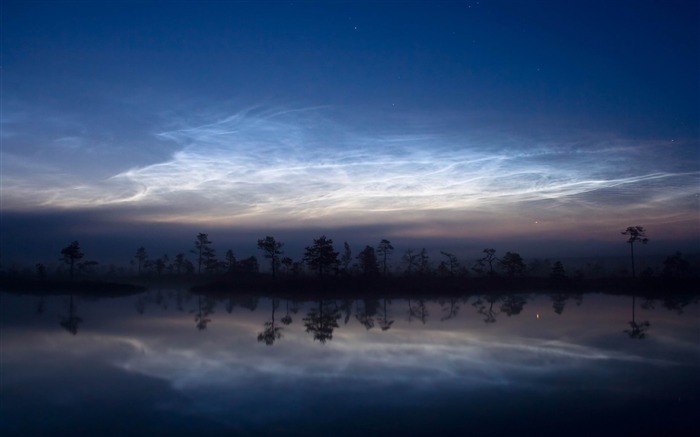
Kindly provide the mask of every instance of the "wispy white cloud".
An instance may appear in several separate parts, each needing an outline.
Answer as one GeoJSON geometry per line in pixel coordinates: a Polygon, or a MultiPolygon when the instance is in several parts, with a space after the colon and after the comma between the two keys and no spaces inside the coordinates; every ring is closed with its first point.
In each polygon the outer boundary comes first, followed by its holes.
{"type": "MultiPolygon", "coordinates": [[[[699,171],[692,167],[665,166],[662,144],[576,133],[551,135],[546,141],[489,127],[464,129],[443,134],[423,123],[418,127],[378,118],[364,125],[338,121],[324,107],[289,111],[254,108],[220,118],[208,123],[160,132],[156,138],[175,144],[178,150],[162,162],[134,167],[102,180],[88,180],[40,185],[52,179],[46,175],[35,175],[35,183],[28,185],[18,176],[5,180],[3,192],[9,199],[26,198],[25,203],[55,207],[90,207],[104,205],[144,205],[165,211],[141,219],[253,223],[264,221],[284,226],[313,222],[353,223],[379,221],[409,221],[428,212],[436,218],[457,218],[489,211],[511,211],[544,201],[566,213],[579,213],[586,208],[599,211],[614,204],[616,208],[648,207],[669,209],[681,198],[698,192],[699,171]],[[635,194],[611,198],[608,190],[626,190],[635,194]]],[[[73,145],[75,139],[63,138],[57,141],[73,145]]]]}

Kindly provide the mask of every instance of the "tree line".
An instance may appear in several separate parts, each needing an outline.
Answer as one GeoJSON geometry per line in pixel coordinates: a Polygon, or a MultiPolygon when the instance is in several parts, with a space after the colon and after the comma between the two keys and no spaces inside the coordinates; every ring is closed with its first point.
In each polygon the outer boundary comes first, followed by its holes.
{"type": "MultiPolygon", "coordinates": [[[[463,264],[455,254],[441,250],[439,259],[434,263],[425,247],[419,250],[408,249],[399,256],[397,269],[391,270],[395,248],[389,239],[381,239],[376,246],[367,245],[355,256],[348,243],[344,242],[340,251],[336,250],[332,239],[322,235],[305,248],[302,257],[296,260],[284,255],[284,243],[269,235],[257,240],[257,247],[269,267],[268,274],[271,278],[308,276],[325,277],[355,277],[378,278],[390,276],[459,277],[471,276],[492,278],[497,277],[549,276],[553,281],[564,282],[570,278],[583,277],[584,273],[580,269],[568,273],[562,262],[536,259],[527,264],[519,253],[510,250],[500,256],[494,248],[485,248],[473,263],[463,264]]],[[[130,261],[132,268],[138,276],[196,276],[233,275],[252,276],[261,274],[260,264],[254,255],[238,259],[231,248],[225,251],[223,258],[218,257],[212,241],[207,233],[198,233],[189,252],[179,252],[172,259],[166,254],[154,258],[150,256],[144,246],[137,247],[130,261]]],[[[74,241],[61,250],[61,259],[68,270],[69,278],[94,275],[99,262],[84,259],[84,254],[78,241],[74,241]]],[[[660,276],[679,278],[692,276],[694,271],[688,259],[680,253],[675,253],[664,260],[660,276]]],[[[631,226],[622,232],[630,246],[631,276],[637,277],[635,261],[635,244],[648,244],[646,230],[640,226],[631,226]]],[[[48,276],[44,264],[36,264],[36,276],[42,279],[48,276]]],[[[603,268],[595,263],[586,266],[589,274],[594,275],[603,268]]],[[[655,273],[646,268],[640,276],[651,276],[655,273]]]]}

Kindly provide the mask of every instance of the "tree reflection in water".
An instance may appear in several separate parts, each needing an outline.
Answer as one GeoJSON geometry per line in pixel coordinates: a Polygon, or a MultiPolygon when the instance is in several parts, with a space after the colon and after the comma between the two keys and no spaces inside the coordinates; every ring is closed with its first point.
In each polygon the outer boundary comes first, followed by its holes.
{"type": "Polygon", "coordinates": [[[334,329],[338,327],[338,321],[341,317],[340,312],[335,302],[326,302],[322,299],[318,301],[318,307],[312,307],[303,320],[307,333],[313,333],[313,340],[318,340],[322,343],[332,339],[334,329]]]}
{"type": "MultiPolygon", "coordinates": [[[[322,299],[313,301],[303,321],[305,332],[313,334],[313,339],[324,343],[333,338],[334,331],[344,318],[346,324],[355,320],[367,330],[377,327],[384,332],[396,327],[391,312],[392,300],[385,298],[363,298],[359,300],[345,298],[340,300],[322,299]]],[[[542,294],[527,294],[489,293],[476,296],[472,304],[485,323],[492,324],[496,322],[499,314],[514,316],[521,314],[529,300],[549,299],[554,312],[559,315],[563,314],[567,304],[573,300],[577,306],[582,304],[582,293],[556,292],[542,294]]],[[[196,328],[201,331],[209,327],[218,299],[202,294],[192,294],[185,292],[155,290],[138,296],[132,303],[140,314],[144,314],[144,310],[157,306],[164,310],[179,310],[183,302],[195,301],[189,312],[194,318],[196,328]]],[[[433,309],[437,312],[441,322],[459,319],[461,307],[469,302],[469,296],[450,296],[431,300],[423,298],[406,298],[408,322],[418,320],[425,325],[433,309]]],[[[293,315],[299,312],[301,304],[293,299],[285,299],[283,308],[281,298],[273,298],[271,302],[271,312],[267,321],[259,320],[264,329],[256,333],[258,341],[270,346],[285,335],[284,329],[293,323],[293,315]]],[[[646,310],[653,310],[660,307],[681,314],[688,305],[697,304],[698,295],[669,294],[662,297],[643,297],[639,305],[646,310]]],[[[77,296],[66,297],[65,308],[60,315],[60,326],[75,336],[84,320],[77,314],[77,296]]],[[[261,297],[253,294],[217,297],[230,313],[237,306],[254,312],[257,308],[261,297]]],[[[645,339],[651,326],[649,320],[639,321],[636,312],[636,296],[632,296],[632,316],[623,332],[632,339],[645,339]]],[[[43,297],[32,307],[37,314],[44,313],[48,301],[43,297]]]]}
{"type": "Polygon", "coordinates": [[[381,306],[380,312],[378,317],[379,325],[382,331],[386,331],[390,329],[394,322],[394,320],[389,319],[388,311],[387,308],[387,304],[391,302],[387,300],[389,299],[384,298],[382,308],[381,306]]]}
{"type": "Polygon", "coordinates": [[[345,313],[344,320],[344,324],[347,325],[352,315],[352,310],[354,302],[354,300],[352,299],[343,299],[339,305],[339,309],[340,311],[345,313]]]}
{"type": "Polygon", "coordinates": [[[493,305],[501,299],[499,295],[492,294],[490,295],[479,296],[476,301],[472,305],[477,309],[477,313],[483,315],[485,323],[496,323],[496,316],[498,313],[493,309],[493,305]]]}
{"type": "Polygon", "coordinates": [[[501,311],[505,313],[508,317],[520,314],[529,299],[528,295],[513,294],[502,297],[501,311]]]}
{"type": "Polygon", "coordinates": [[[424,324],[426,323],[429,313],[424,299],[419,299],[413,302],[412,303],[411,298],[407,299],[408,307],[408,321],[411,322],[415,317],[419,320],[424,324]]]}
{"type": "Polygon", "coordinates": [[[444,300],[446,299],[440,299],[439,303],[443,308],[443,312],[444,314],[440,321],[445,321],[456,317],[460,308],[459,303],[459,299],[454,297],[444,300]]]}
{"type": "Polygon", "coordinates": [[[577,306],[581,305],[583,297],[581,293],[573,293],[575,294],[558,292],[550,294],[550,297],[552,301],[552,306],[556,314],[561,315],[565,308],[566,304],[570,298],[573,298],[577,306]]]}
{"type": "Polygon", "coordinates": [[[294,306],[290,311],[289,300],[287,299],[285,300],[286,304],[286,312],[285,316],[282,317],[281,322],[285,325],[290,325],[293,321],[291,314],[292,313],[296,314],[298,311],[298,307],[294,306]]]}
{"type": "Polygon", "coordinates": [[[79,326],[82,323],[83,319],[77,315],[77,308],[74,302],[73,294],[69,297],[68,308],[68,312],[67,316],[62,317],[60,321],[60,325],[70,333],[73,335],[77,334],[79,326]]]}
{"type": "Polygon", "coordinates": [[[379,301],[375,299],[363,299],[361,305],[358,305],[356,312],[355,317],[361,325],[362,324],[368,331],[374,327],[374,316],[376,316],[379,305],[379,301]]]}
{"type": "Polygon", "coordinates": [[[35,314],[38,315],[43,315],[45,311],[45,297],[41,296],[35,306],[35,314]]]}
{"type": "MultiPolygon", "coordinates": [[[[257,338],[258,342],[263,342],[267,345],[270,346],[274,344],[274,342],[282,337],[282,333],[281,332],[283,328],[276,325],[275,316],[275,312],[279,304],[279,299],[273,298],[272,301],[272,305],[271,318],[264,323],[264,330],[258,334],[257,338]]],[[[291,324],[291,317],[290,322],[291,324]]]]}
{"type": "Polygon", "coordinates": [[[208,297],[204,297],[204,298],[200,295],[198,295],[198,306],[197,310],[192,310],[195,314],[195,318],[196,326],[198,330],[202,330],[206,329],[211,320],[208,316],[213,314],[216,303],[214,299],[208,297]]]}
{"type": "Polygon", "coordinates": [[[629,323],[630,329],[623,331],[632,339],[644,339],[646,336],[646,332],[650,326],[650,322],[645,321],[638,323],[636,321],[635,312],[636,300],[636,296],[633,295],[632,304],[632,319],[629,323]]]}

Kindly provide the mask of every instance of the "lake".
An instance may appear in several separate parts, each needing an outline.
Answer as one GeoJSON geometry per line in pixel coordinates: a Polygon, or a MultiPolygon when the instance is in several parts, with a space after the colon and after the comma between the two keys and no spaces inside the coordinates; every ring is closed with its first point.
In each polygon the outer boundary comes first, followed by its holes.
{"type": "Polygon", "coordinates": [[[170,288],[124,297],[98,299],[75,296],[44,296],[1,293],[0,430],[1,435],[194,435],[385,434],[442,435],[700,435],[700,308],[697,298],[657,299],[589,293],[496,294],[424,299],[332,299],[297,301],[250,296],[210,297],[170,288]]]}

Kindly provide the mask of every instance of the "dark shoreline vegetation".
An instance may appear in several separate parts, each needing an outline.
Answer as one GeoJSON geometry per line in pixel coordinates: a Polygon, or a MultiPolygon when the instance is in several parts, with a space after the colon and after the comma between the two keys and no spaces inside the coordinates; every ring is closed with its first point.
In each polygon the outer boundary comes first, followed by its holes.
{"type": "Polygon", "coordinates": [[[548,293],[552,291],[578,293],[599,292],[603,293],[657,296],[693,293],[700,288],[700,256],[689,257],[678,252],[669,256],[656,268],[648,266],[637,275],[634,246],[647,243],[646,230],[640,226],[631,226],[622,232],[630,248],[630,270],[621,269],[608,273],[598,260],[569,272],[561,261],[534,259],[527,263],[519,253],[509,251],[502,255],[492,248],[483,249],[481,258],[465,264],[452,253],[441,251],[437,261],[433,260],[426,249],[406,250],[398,260],[391,260],[395,250],[390,240],[382,239],[375,248],[368,245],[357,255],[353,254],[348,243],[344,241],[342,252],[335,251],[333,240],[323,235],[306,248],[303,257],[297,261],[284,255],[283,244],[270,235],[256,241],[269,269],[262,273],[256,256],[239,259],[230,248],[220,260],[207,233],[198,233],[188,259],[186,252],[180,252],[171,260],[167,254],[152,260],[143,246],[139,247],[130,261],[130,269],[118,268],[112,265],[106,270],[95,260],[85,260],[79,241],[74,241],[60,251],[62,264],[50,275],[44,264],[36,263],[34,269],[0,269],[0,290],[41,294],[74,294],[102,296],[114,296],[141,293],[148,288],[187,287],[194,293],[211,295],[252,294],[270,297],[391,297],[414,296],[431,297],[509,292],[548,293]]]}

